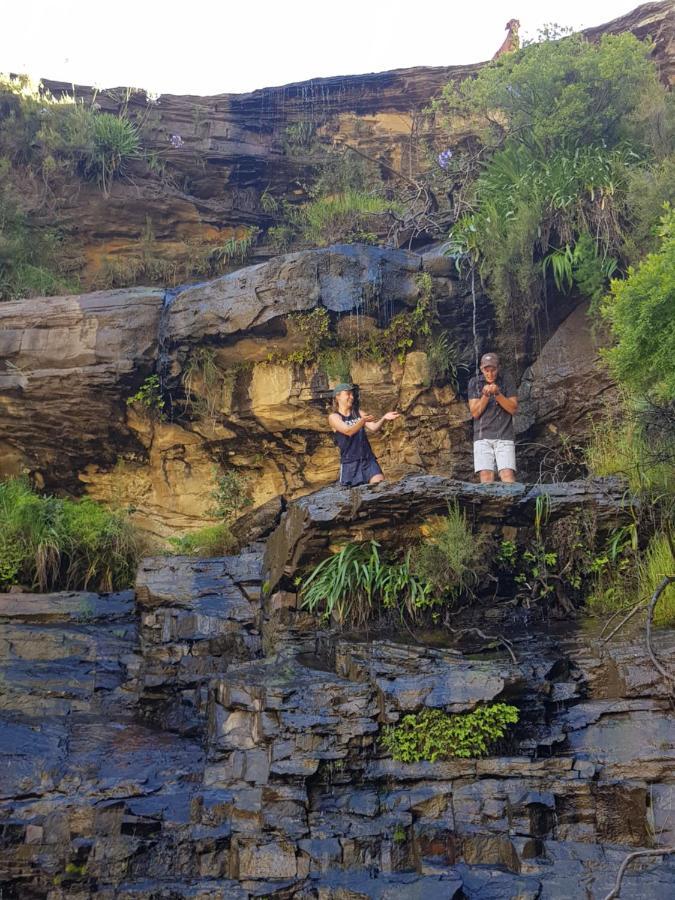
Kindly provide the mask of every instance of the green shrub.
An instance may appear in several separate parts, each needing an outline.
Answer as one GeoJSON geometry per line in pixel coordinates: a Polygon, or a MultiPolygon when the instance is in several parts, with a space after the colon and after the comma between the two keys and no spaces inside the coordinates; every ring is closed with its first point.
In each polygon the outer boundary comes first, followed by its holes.
{"type": "Polygon", "coordinates": [[[439,759],[458,758],[473,758],[487,756],[495,743],[503,738],[509,725],[517,723],[519,716],[517,707],[501,703],[480,707],[468,714],[450,715],[438,709],[426,709],[417,714],[405,715],[399,725],[385,727],[381,740],[382,747],[396,760],[402,762],[435,761],[439,759]]]}
{"type": "Polygon", "coordinates": [[[372,541],[362,544],[347,544],[341,550],[319,563],[300,583],[301,606],[315,614],[319,614],[326,620],[334,619],[338,624],[361,625],[381,611],[394,610],[413,619],[423,610],[433,605],[431,586],[411,573],[408,556],[402,563],[387,562],[381,555],[378,542],[372,541]]]}
{"type": "Polygon", "coordinates": [[[115,116],[105,113],[98,113],[91,117],[90,126],[91,130],[90,141],[83,153],[86,172],[94,176],[99,183],[104,194],[108,194],[112,181],[124,171],[125,164],[130,160],[139,156],[140,146],[140,138],[135,125],[124,117],[115,116]]]}
{"type": "Polygon", "coordinates": [[[426,526],[427,536],[411,550],[410,567],[413,574],[431,586],[435,596],[456,599],[462,594],[471,594],[485,568],[485,537],[480,534],[473,534],[464,514],[457,504],[450,504],[447,517],[430,519],[426,526]]]}
{"type": "Polygon", "coordinates": [[[303,241],[313,246],[325,246],[341,241],[347,240],[356,233],[371,231],[374,223],[386,221],[392,212],[400,211],[396,203],[379,196],[353,190],[342,193],[317,198],[302,206],[300,222],[300,236],[303,241]]]}
{"type": "Polygon", "coordinates": [[[626,280],[613,280],[610,293],[602,302],[602,314],[609,323],[616,343],[605,355],[617,379],[632,392],[664,402],[675,401],[675,302],[675,211],[668,209],[660,230],[662,241],[659,252],[648,254],[636,269],[630,268],[626,280]]]}
{"type": "Polygon", "coordinates": [[[206,526],[179,537],[170,538],[169,541],[176,554],[203,557],[216,557],[228,555],[236,550],[237,542],[228,525],[222,523],[214,525],[206,526]]]}
{"type": "Polygon", "coordinates": [[[459,353],[456,343],[451,341],[448,333],[444,331],[429,338],[426,350],[428,360],[430,384],[450,384],[456,391],[457,387],[458,369],[467,369],[459,360],[459,353]]]}
{"type": "Polygon", "coordinates": [[[249,492],[250,488],[248,480],[233,468],[216,476],[217,488],[210,494],[216,503],[210,513],[215,517],[222,518],[225,523],[230,523],[240,515],[246,507],[251,506],[253,502],[249,492]]]}
{"type": "Polygon", "coordinates": [[[137,404],[144,408],[149,414],[163,420],[164,416],[165,401],[162,395],[160,379],[156,373],[147,377],[137,392],[126,400],[127,405],[137,404]]]}
{"type": "Polygon", "coordinates": [[[143,544],[141,538],[125,513],[107,509],[86,498],[76,502],[36,494],[24,480],[14,479],[0,484],[0,588],[6,589],[14,583],[21,583],[42,591],[67,590],[91,590],[110,591],[128,587],[132,584],[143,544]]]}

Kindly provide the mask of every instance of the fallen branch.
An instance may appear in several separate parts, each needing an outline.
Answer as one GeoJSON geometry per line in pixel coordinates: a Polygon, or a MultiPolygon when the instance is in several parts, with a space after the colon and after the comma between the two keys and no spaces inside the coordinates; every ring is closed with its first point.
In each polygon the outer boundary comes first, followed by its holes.
{"type": "Polygon", "coordinates": [[[664,576],[664,578],[654,593],[649,603],[647,619],[646,632],[647,649],[652,662],[661,675],[672,683],[675,679],[674,675],[666,670],[657,659],[652,648],[651,637],[652,622],[654,610],[659,599],[665,588],[670,584],[675,582],[675,575],[664,576]]]}
{"type": "Polygon", "coordinates": [[[637,851],[630,854],[625,858],[618,872],[615,884],[612,890],[606,896],[603,900],[615,900],[619,895],[623,878],[627,868],[633,860],[643,857],[654,856],[666,856],[675,853],[675,847],[668,847],[666,848],[637,851]]]}
{"type": "Polygon", "coordinates": [[[462,629],[450,628],[448,630],[456,634],[462,635],[472,633],[476,634],[483,639],[490,642],[486,647],[480,649],[492,649],[498,646],[503,646],[508,652],[514,664],[518,663],[517,658],[512,648],[512,643],[507,639],[501,635],[494,636],[494,637],[487,635],[482,631],[476,627],[471,627],[462,629]]]}
{"type": "Polygon", "coordinates": [[[644,609],[646,601],[644,600],[639,601],[613,630],[604,640],[606,644],[639,610],[644,609]]]}

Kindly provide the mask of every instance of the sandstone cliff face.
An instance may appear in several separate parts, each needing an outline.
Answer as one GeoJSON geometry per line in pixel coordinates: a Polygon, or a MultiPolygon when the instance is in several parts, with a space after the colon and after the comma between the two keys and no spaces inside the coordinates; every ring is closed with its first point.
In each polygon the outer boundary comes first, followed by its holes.
{"type": "MultiPolygon", "coordinates": [[[[144,145],[155,160],[153,168],[140,161],[130,167],[129,178],[115,183],[108,199],[93,185],[77,183],[60,198],[56,224],[65,231],[73,248],[71,266],[80,269],[85,286],[102,287],[109,266],[122,268],[139,258],[140,244],[152,234],[152,252],[170,271],[204,249],[243,235],[249,226],[268,228],[274,221],[260,202],[265,192],[277,198],[301,199],[303,175],[313,163],[310,153],[291,160],[284,149],[285,128],[307,122],[327,142],[348,143],[398,171],[417,170],[422,137],[433,132],[433,121],[422,114],[446,82],[472,76],[484,62],[475,65],[397,70],[383,73],[318,79],[239,95],[224,94],[211,97],[162,95],[157,103],[149,103],[144,92],[130,94],[120,87],[95,94],[101,109],[117,113],[123,106],[142,127],[144,145]],[[183,143],[178,149],[171,148],[171,135],[179,135],[183,143]]],[[[604,33],[632,32],[640,38],[653,37],[654,55],[665,83],[673,83],[675,18],[670,0],[645,4],[617,20],[585,32],[595,41],[604,33]]],[[[46,81],[53,93],[70,92],[70,84],[46,81]]],[[[92,88],[80,87],[77,94],[92,100],[92,88]]]]}
{"type": "MultiPolygon", "coordinates": [[[[487,350],[493,337],[492,309],[486,297],[476,296],[476,337],[473,333],[474,298],[448,258],[355,245],[346,245],[286,255],[205,283],[170,292],[138,288],[72,297],[17,301],[0,305],[0,478],[27,472],[38,485],[130,507],[143,529],[163,537],[209,523],[218,474],[232,470],[245,478],[255,508],[281,496],[292,499],[336,480],[339,457],[326,423],[331,386],[341,379],[316,359],[301,365],[296,354],[307,341],[296,316],[324,313],[338,347],[349,347],[349,377],[360,386],[364,409],[378,414],[397,408],[404,416],[371,440],[388,479],[415,472],[472,477],[471,426],[465,398],[448,379],[433,380],[426,351],[412,347],[380,358],[367,354],[369,335],[379,334],[397,313],[413,309],[428,286],[438,314],[434,331],[444,330],[455,347],[454,359],[468,363],[458,374],[463,387],[474,365],[474,352],[487,350]],[[165,403],[164,412],[128,401],[153,371],[159,374],[165,403]]],[[[577,310],[557,329],[522,382],[523,414],[519,420],[535,471],[547,445],[556,446],[559,433],[580,434],[603,405],[610,382],[601,374],[583,310],[577,310]]],[[[522,454],[521,473],[527,474],[528,453],[522,454]]]]}
{"type": "MultiPolygon", "coordinates": [[[[248,477],[256,507],[278,495],[295,496],[336,479],[337,454],[325,425],[330,378],[315,363],[303,366],[286,359],[307,338],[294,332],[293,313],[325,309],[337,330],[357,341],[376,326],[376,319],[413,306],[420,295],[419,276],[426,271],[423,256],[352,245],[289,255],[177,293],[135,289],[64,298],[10,302],[0,306],[0,339],[4,351],[0,384],[2,457],[1,476],[27,471],[40,484],[77,493],[84,486],[91,497],[131,505],[144,528],[163,535],[208,521],[216,472],[232,467],[248,477]],[[157,366],[167,401],[166,416],[126,401],[157,366]]],[[[355,355],[350,370],[371,409],[400,408],[406,416],[385,439],[377,435],[373,443],[389,476],[414,470],[468,473],[467,411],[450,385],[431,386],[425,352],[412,351],[399,358],[375,360],[355,355]]],[[[464,356],[471,351],[471,297],[451,273],[451,264],[433,259],[426,264],[437,274],[431,280],[439,314],[464,356]]],[[[489,309],[484,302],[479,324],[483,336],[490,333],[489,309]]]]}

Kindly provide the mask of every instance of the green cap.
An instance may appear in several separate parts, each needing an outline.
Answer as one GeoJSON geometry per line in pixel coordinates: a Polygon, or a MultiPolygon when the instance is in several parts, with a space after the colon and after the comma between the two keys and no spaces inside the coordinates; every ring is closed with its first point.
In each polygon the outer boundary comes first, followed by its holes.
{"type": "Polygon", "coordinates": [[[353,390],[353,385],[349,383],[340,383],[334,387],[332,393],[334,397],[339,393],[343,391],[349,391],[353,390]]]}

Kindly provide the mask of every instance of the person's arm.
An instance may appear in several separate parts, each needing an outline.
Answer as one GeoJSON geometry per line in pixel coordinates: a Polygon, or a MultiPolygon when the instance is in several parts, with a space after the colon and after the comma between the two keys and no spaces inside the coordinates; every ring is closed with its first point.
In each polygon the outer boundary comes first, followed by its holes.
{"type": "Polygon", "coordinates": [[[385,421],[390,421],[399,417],[400,413],[393,411],[385,413],[378,421],[370,421],[366,423],[366,428],[371,432],[376,432],[381,428],[385,421]]]}
{"type": "Polygon", "coordinates": [[[373,416],[362,413],[359,419],[352,425],[347,426],[337,413],[331,413],[328,418],[330,424],[332,429],[345,435],[351,437],[363,428],[367,423],[372,422],[373,416]]]}
{"type": "Polygon", "coordinates": [[[518,407],[518,401],[517,396],[512,396],[508,397],[500,392],[494,394],[496,402],[510,415],[514,415],[517,411],[518,407]]]}
{"type": "Polygon", "coordinates": [[[469,408],[472,418],[476,419],[481,417],[487,408],[489,401],[489,395],[483,394],[480,398],[474,399],[469,399],[468,404],[469,404],[469,408]]]}

